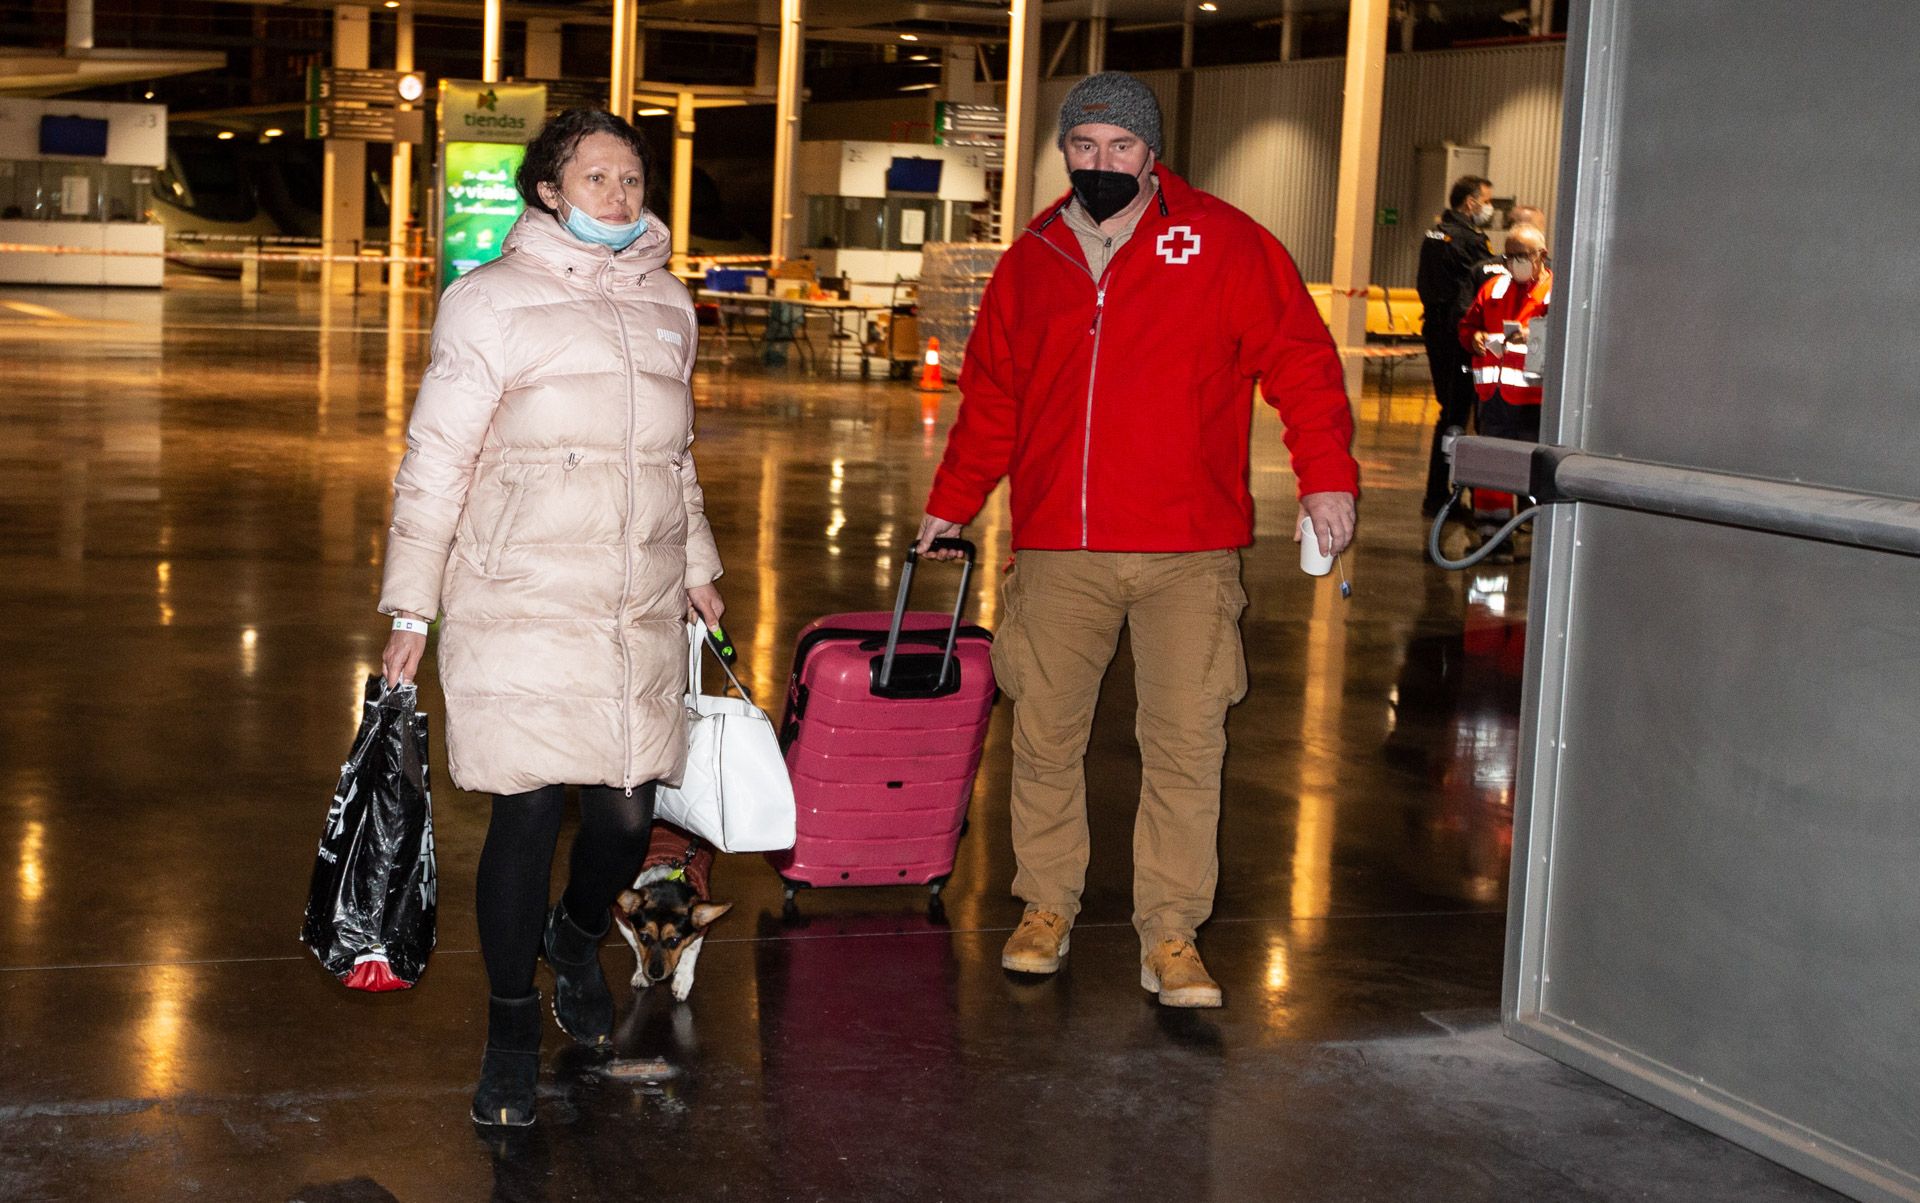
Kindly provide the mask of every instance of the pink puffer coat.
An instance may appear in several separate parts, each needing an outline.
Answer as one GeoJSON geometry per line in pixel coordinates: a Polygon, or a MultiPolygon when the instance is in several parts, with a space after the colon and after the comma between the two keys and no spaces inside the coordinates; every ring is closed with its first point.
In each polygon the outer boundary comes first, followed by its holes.
{"type": "Polygon", "coordinates": [[[688,292],[665,268],[670,236],[654,216],[642,238],[618,253],[577,241],[553,216],[530,208],[515,224],[499,257],[449,286],[441,300],[427,369],[411,416],[407,452],[397,473],[380,611],[443,616],[437,656],[447,704],[448,769],[461,788],[508,795],[552,784],[635,786],[653,779],[678,782],[685,761],[686,589],[715,580],[722,572],[691,455],[695,320],[688,292]]]}

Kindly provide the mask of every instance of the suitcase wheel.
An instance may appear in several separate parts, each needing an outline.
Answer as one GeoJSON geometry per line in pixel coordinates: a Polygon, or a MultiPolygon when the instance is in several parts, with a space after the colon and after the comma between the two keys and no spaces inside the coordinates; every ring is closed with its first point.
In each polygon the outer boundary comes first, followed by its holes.
{"type": "Polygon", "coordinates": [[[782,876],[783,892],[782,918],[784,922],[791,924],[798,922],[801,916],[796,899],[797,891],[806,887],[808,883],[795,881],[782,876]]]}

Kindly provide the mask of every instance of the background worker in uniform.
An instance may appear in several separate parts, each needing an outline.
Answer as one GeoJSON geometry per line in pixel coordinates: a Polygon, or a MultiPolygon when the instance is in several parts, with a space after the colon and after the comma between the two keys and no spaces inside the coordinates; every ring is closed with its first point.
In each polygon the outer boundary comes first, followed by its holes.
{"type": "Polygon", "coordinates": [[[1134,922],[1142,947],[1142,984],[1167,1006],[1220,1006],[1222,996],[1193,943],[1213,908],[1226,712],[1246,691],[1239,550],[1253,541],[1253,503],[1247,486],[1253,383],[1283,417],[1302,509],[1329,555],[1348,545],[1355,526],[1358,467],[1349,450],[1354,426],[1334,345],[1284,247],[1246,214],[1194,188],[1159,164],[1162,119],[1152,92],[1129,75],[1105,72],[1074,86],[1061,110],[1058,131],[1073,191],[1041,212],[1004,255],[986,291],[959,380],[963,401],[928,501],[918,547],[957,534],[1008,476],[1016,566],[1007,576],[993,657],[996,676],[1014,703],[1012,828],[1017,870],[1012,889],[1028,906],[1001,959],[1009,970],[1048,974],[1058,968],[1083,893],[1089,846],[1084,762],[1095,705],[1123,625],[1131,631],[1143,776],[1134,833],[1134,922]]]}
{"type": "Polygon", "coordinates": [[[1543,231],[1548,228],[1544,211],[1535,206],[1516,204],[1507,211],[1504,223],[1506,230],[1525,225],[1533,226],[1543,231]]]}
{"type": "Polygon", "coordinates": [[[1474,410],[1474,392],[1458,337],[1459,324],[1481,278],[1480,267],[1493,257],[1486,231],[1495,217],[1490,181],[1470,174],[1455,181],[1449,190],[1449,208],[1423,238],[1416,284],[1423,311],[1423,339],[1440,411],[1433,437],[1422,514],[1431,518],[1445,503],[1450,491],[1442,442],[1450,428],[1468,429],[1474,410]]]}
{"type": "MultiPolygon", "coordinates": [[[[1486,437],[1539,441],[1543,386],[1539,374],[1527,371],[1528,336],[1532,321],[1546,312],[1550,303],[1552,276],[1545,235],[1537,226],[1523,225],[1506,232],[1502,270],[1481,285],[1458,329],[1459,344],[1471,354],[1471,374],[1478,401],[1478,432],[1486,437]]],[[[1491,535],[1512,516],[1513,495],[1474,489],[1474,521],[1483,536],[1491,535]]]]}

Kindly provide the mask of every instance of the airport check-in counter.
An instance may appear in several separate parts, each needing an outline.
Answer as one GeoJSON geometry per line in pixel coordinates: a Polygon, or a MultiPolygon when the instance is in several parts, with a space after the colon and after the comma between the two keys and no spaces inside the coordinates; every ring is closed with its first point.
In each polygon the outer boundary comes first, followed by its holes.
{"type": "Polygon", "coordinates": [[[0,283],[134,286],[157,287],[163,282],[165,228],[150,216],[152,188],[166,161],[166,111],[163,105],[0,98],[0,244],[59,249],[0,251],[0,283]]]}
{"type": "Polygon", "coordinates": [[[816,141],[801,143],[798,165],[801,191],[805,199],[804,253],[814,260],[822,276],[844,277],[853,282],[853,300],[871,304],[891,304],[896,298],[893,281],[920,279],[924,245],[972,240],[972,208],[988,200],[984,151],[978,147],[871,141],[816,141]]]}

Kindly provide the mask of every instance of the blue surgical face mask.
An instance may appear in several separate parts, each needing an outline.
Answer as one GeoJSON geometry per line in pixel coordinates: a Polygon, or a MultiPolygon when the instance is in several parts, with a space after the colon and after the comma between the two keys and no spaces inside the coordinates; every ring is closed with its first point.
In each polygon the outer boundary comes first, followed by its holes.
{"type": "Polygon", "coordinates": [[[608,223],[594,217],[562,195],[561,199],[567,203],[569,212],[564,224],[569,231],[583,241],[608,247],[616,252],[626,248],[645,232],[648,222],[644,214],[633,222],[621,224],[608,223]]]}

